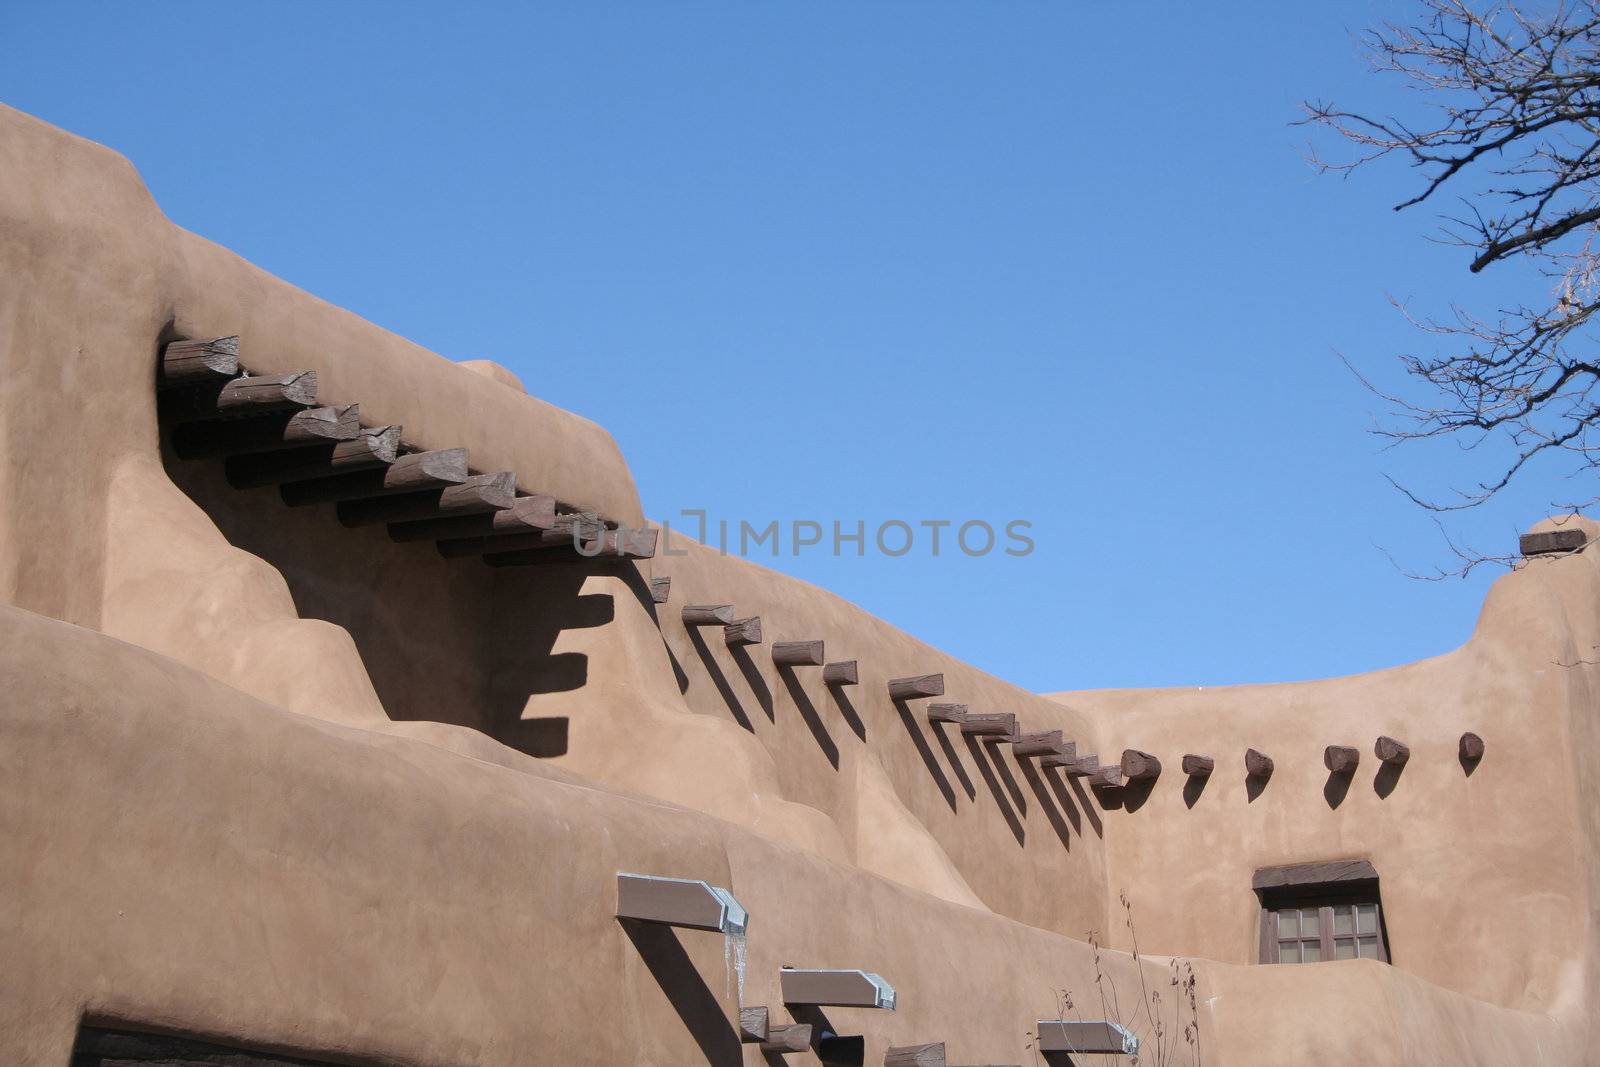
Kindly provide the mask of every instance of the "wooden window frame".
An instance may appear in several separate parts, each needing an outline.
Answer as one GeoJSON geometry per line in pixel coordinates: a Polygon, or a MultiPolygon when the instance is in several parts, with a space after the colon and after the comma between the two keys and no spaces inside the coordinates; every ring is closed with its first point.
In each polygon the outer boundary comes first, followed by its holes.
{"type": "Polygon", "coordinates": [[[1378,960],[1386,964],[1391,962],[1377,872],[1367,860],[1341,860],[1264,868],[1257,871],[1252,882],[1259,904],[1259,938],[1258,963],[1279,964],[1278,910],[1294,907],[1318,909],[1319,933],[1322,961],[1334,961],[1333,907],[1338,904],[1370,903],[1376,907],[1378,960]]]}

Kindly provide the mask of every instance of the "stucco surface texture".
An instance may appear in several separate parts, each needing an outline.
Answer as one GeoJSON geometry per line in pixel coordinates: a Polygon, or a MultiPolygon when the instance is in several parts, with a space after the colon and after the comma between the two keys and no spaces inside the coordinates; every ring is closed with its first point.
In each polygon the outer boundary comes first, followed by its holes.
{"type": "Polygon", "coordinates": [[[316,371],[323,403],[360,403],[364,424],[400,423],[418,448],[468,447],[474,470],[515,470],[519,486],[630,525],[642,521],[631,474],[605,430],[539,400],[491,360],[452,363],[289,286],[166,220],[126,159],[26,116],[0,107],[0,686],[0,1064],[65,1065],[80,1025],[115,1025],[351,1064],[427,1065],[773,1063],[735,1034],[739,1005],[768,1005],[780,1023],[779,966],[863,967],[896,985],[898,1010],[825,1009],[830,1030],[863,1037],[866,1064],[891,1046],[945,1040],[953,1063],[1035,1063],[1029,1032],[1070,994],[1075,1016],[1122,1018],[1158,1057],[1140,989],[1161,991],[1172,1064],[1594,1064],[1600,733],[1600,559],[1593,551],[1531,560],[1495,584],[1471,642],[1443,658],[1369,675],[1292,686],[1030,695],[930,647],[823,591],[678,537],[651,561],[496,569],[335,521],[330,506],[286,508],[272,489],[233,490],[215,462],[178,459],[156,420],[155,363],[165,341],[239,334],[252,372],[316,371]],[[1369,859],[1379,872],[1394,966],[1363,960],[1294,968],[1256,965],[1257,867],[1344,857],[1369,859]],[[925,700],[891,701],[888,679],[942,672],[947,701],[1016,714],[1024,730],[1056,730],[1112,763],[1126,746],[1156,753],[1167,769],[1152,785],[1100,791],[926,719],[925,700]],[[616,920],[615,875],[625,869],[727,885],[752,914],[748,940],[616,920]],[[679,617],[688,603],[728,603],[763,620],[764,643],[740,649],[679,617]],[[829,688],[816,667],[775,668],[771,642],[823,639],[829,660],[857,660],[861,684],[829,688]],[[1363,768],[1341,793],[1321,766],[1324,744],[1362,748],[1363,768]],[[1381,782],[1370,749],[1380,733],[1409,742],[1411,762],[1381,782]],[[1199,1046],[1185,1043],[1174,968],[1193,967],[1199,1046]],[[1278,769],[1262,789],[1244,783],[1244,747],[1267,751],[1278,769]],[[1217,771],[1197,793],[1178,770],[1185,751],[1214,756],[1217,771]],[[1464,729],[1488,746],[1470,775],[1455,756],[1464,729]],[[671,577],[671,601],[654,603],[649,580],[671,577]]]}

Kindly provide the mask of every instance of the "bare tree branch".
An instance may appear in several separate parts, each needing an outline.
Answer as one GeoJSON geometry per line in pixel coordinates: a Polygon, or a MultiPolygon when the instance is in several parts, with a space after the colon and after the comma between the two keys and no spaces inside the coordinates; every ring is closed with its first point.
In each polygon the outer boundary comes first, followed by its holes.
{"type": "Polygon", "coordinates": [[[1396,211],[1427,202],[1446,185],[1460,189],[1463,211],[1441,220],[1440,241],[1470,250],[1469,272],[1520,261],[1549,280],[1549,300],[1482,315],[1454,307],[1446,320],[1407,316],[1439,349],[1434,355],[1400,355],[1401,367],[1420,388],[1415,396],[1383,391],[1362,375],[1360,381],[1390,407],[1375,433],[1393,443],[1449,437],[1469,451],[1488,443],[1509,457],[1479,483],[1440,500],[1397,485],[1417,505],[1436,513],[1476,506],[1503,490],[1538,457],[1565,457],[1572,473],[1593,478],[1600,468],[1600,356],[1593,331],[1600,308],[1600,0],[1551,0],[1542,4],[1461,0],[1419,0],[1419,14],[1410,24],[1388,23],[1360,38],[1375,71],[1399,78],[1426,103],[1421,118],[1375,117],[1316,102],[1305,103],[1302,123],[1332,129],[1355,154],[1339,161],[1310,153],[1312,163],[1325,172],[1347,173],[1389,156],[1401,157],[1422,175],[1421,190],[1394,206],[1396,211]]]}

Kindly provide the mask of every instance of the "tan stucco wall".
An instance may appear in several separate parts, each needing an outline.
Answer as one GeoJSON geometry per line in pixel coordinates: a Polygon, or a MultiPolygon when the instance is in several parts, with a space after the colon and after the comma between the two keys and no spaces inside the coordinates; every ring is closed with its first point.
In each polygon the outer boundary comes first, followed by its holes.
{"type": "MultiPolygon", "coordinates": [[[[866,1063],[880,1062],[888,1045],[940,1039],[968,1061],[1032,1062],[1026,1034],[1064,988],[1096,1015],[1094,965],[1089,946],[981,910],[954,905],[686,809],[602,790],[523,756],[499,766],[425,742],[287,713],[138,647],[7,607],[0,610],[0,687],[28,696],[0,706],[0,880],[0,1063],[62,1066],[79,1019],[139,1025],[359,1062],[445,1067],[464,1065],[764,1063],[754,1048],[733,1048],[726,1028],[739,996],[720,935],[644,929],[636,943],[612,916],[617,869],[703,877],[731,887],[751,912],[743,1003],[775,1004],[779,964],[860,965],[889,977],[901,996],[895,1013],[827,1009],[839,1032],[866,1036],[866,1063]]],[[[1206,1064],[1345,1064],[1356,1047],[1364,1064],[1585,1064],[1581,1026],[1468,1001],[1390,967],[1359,961],[1302,969],[1201,965],[1198,995],[1206,1064]]],[[[1107,950],[1100,966],[1125,1003],[1138,997],[1132,959],[1107,950]]],[[[1145,980],[1157,989],[1171,972],[1151,958],[1145,980]]]]}
{"type": "MultiPolygon", "coordinates": [[[[861,966],[886,974],[903,994],[899,1013],[834,1012],[843,1031],[867,1034],[869,1064],[890,1044],[947,1039],[955,1062],[1029,1062],[1025,1032],[1065,988],[1097,1015],[1088,931],[1124,947],[1119,892],[1131,895],[1144,951],[1214,957],[1200,965],[1205,1064],[1412,1062],[1585,1064],[1594,1002],[1600,807],[1589,758],[1600,747],[1591,667],[1556,668],[1600,644],[1594,556],[1538,563],[1496,584],[1472,643],[1448,657],[1352,680],[1199,692],[1030,695],[923,644],[824,591],[675,538],[680,554],[584,574],[560,567],[496,571],[336,524],[327,508],[285,509],[271,491],[233,492],[210,466],[163,455],[152,394],[155,354],[165,338],[240,333],[253,370],[315,369],[328,402],[361,402],[365,422],[401,422],[422,447],[469,446],[477,469],[512,468],[530,488],[637,523],[639,505],[622,456],[600,428],[527,396],[490,365],[457,366],[269,276],[163,218],[125,159],[0,107],[0,623],[0,1059],[57,1065],[84,1015],[363,1061],[420,1064],[763,1062],[754,1050],[699,1045],[736,1006],[719,938],[683,934],[684,960],[654,932],[635,945],[610,916],[616,869],[709,878],[731,886],[753,913],[745,1003],[773,1003],[779,963],[861,966]],[[1256,865],[1366,855],[1379,867],[1397,967],[1355,962],[1300,969],[1252,967],[1256,865]],[[1141,805],[1102,796],[936,729],[886,698],[889,677],[940,671],[948,700],[1018,714],[1026,730],[1059,729],[1109,762],[1125,745],[1157,752],[1168,770],[1141,805]],[[677,618],[685,602],[730,602],[763,618],[767,641],[825,639],[830,657],[862,664],[847,710],[805,667],[784,678],[760,648],[741,659],[713,631],[691,636],[677,618]],[[1413,760],[1387,799],[1371,791],[1371,759],[1336,810],[1321,795],[1323,744],[1369,745],[1382,731],[1410,742],[1413,760]],[[1191,810],[1176,767],[1184,750],[1216,755],[1219,771],[1191,810]],[[1246,743],[1273,754],[1279,773],[1252,803],[1240,782],[1246,743]],[[1470,780],[1453,760],[1461,729],[1482,733],[1489,753],[1470,780]],[[647,577],[672,576],[671,603],[650,603],[647,577]],[[1473,923],[1485,900],[1509,913],[1473,923]],[[544,748],[559,722],[565,752],[544,748]]],[[[1134,961],[1112,948],[1102,963],[1130,990],[1134,961]]]]}
{"type": "Polygon", "coordinates": [[[1494,585],[1470,642],[1454,653],[1392,670],[1302,684],[1056,694],[1056,699],[1099,722],[1118,748],[1148,749],[1163,760],[1163,775],[1133,809],[1108,811],[1109,894],[1126,891],[1137,905],[1147,945],[1244,964],[1258,954],[1258,913],[1248,874],[1261,866],[1360,856],[1377,867],[1395,965],[1443,986],[1511,1007],[1568,1012],[1592,1010],[1595,993],[1595,814],[1600,803],[1591,769],[1600,699],[1595,662],[1600,641],[1600,555],[1533,558],[1494,585]],[[1218,769],[1190,808],[1179,762],[1186,751],[1214,756],[1218,769]],[[1372,749],[1380,734],[1408,742],[1412,755],[1399,777],[1385,784],[1372,749]],[[1343,795],[1321,760],[1329,744],[1361,749],[1362,763],[1343,795]],[[1242,754],[1251,745],[1275,759],[1275,773],[1253,801],[1247,794],[1242,754]],[[1457,758],[1458,738],[1467,730],[1484,737],[1487,754],[1469,777],[1457,758]]]}

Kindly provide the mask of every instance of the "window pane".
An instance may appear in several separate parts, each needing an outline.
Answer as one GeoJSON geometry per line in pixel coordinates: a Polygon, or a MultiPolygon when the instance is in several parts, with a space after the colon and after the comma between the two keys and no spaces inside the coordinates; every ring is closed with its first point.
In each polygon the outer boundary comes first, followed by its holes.
{"type": "Polygon", "coordinates": [[[1284,942],[1279,944],[1279,963],[1299,963],[1299,942],[1284,942]]]}
{"type": "Polygon", "coordinates": [[[1302,908],[1301,913],[1301,938],[1308,938],[1317,937],[1319,930],[1319,908],[1302,908]]]}
{"type": "Polygon", "coordinates": [[[1360,938],[1360,945],[1359,952],[1360,958],[1376,959],[1379,958],[1377,937],[1373,936],[1360,938]]]}
{"type": "Polygon", "coordinates": [[[1335,959],[1341,960],[1357,958],[1357,945],[1355,939],[1340,939],[1335,941],[1335,959]]]}
{"type": "Polygon", "coordinates": [[[1361,904],[1357,906],[1358,920],[1358,932],[1362,934],[1377,934],[1377,904],[1361,904]]]}
{"type": "Polygon", "coordinates": [[[1303,941],[1301,944],[1303,962],[1317,962],[1321,961],[1321,947],[1320,942],[1314,941],[1303,941]]]}
{"type": "Polygon", "coordinates": [[[1355,933],[1354,906],[1346,904],[1333,906],[1333,935],[1338,936],[1349,936],[1355,933]]]}
{"type": "Polygon", "coordinates": [[[1296,908],[1278,911],[1278,935],[1283,938],[1295,938],[1299,936],[1298,919],[1299,912],[1296,908]]]}

